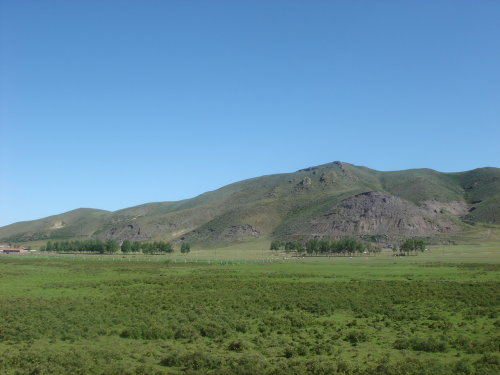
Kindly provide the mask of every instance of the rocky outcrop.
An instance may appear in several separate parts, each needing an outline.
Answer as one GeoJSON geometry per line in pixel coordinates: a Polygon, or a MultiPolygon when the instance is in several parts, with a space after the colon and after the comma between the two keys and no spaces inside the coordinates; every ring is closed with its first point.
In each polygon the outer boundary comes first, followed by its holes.
{"type": "Polygon", "coordinates": [[[429,202],[419,207],[412,203],[395,196],[379,192],[367,192],[344,199],[336,205],[326,214],[310,219],[302,228],[304,234],[316,236],[329,236],[334,237],[349,234],[353,235],[378,234],[421,236],[456,231],[460,228],[444,214],[449,213],[454,214],[468,211],[462,202],[451,203],[429,202]]]}
{"type": "Polygon", "coordinates": [[[301,191],[306,190],[310,188],[312,184],[312,182],[311,178],[306,176],[307,177],[305,177],[295,185],[295,191],[301,191]]]}
{"type": "Polygon", "coordinates": [[[434,200],[423,201],[422,207],[427,211],[431,211],[435,214],[451,215],[456,216],[461,216],[466,214],[472,209],[472,205],[468,204],[464,201],[460,201],[442,202],[434,200]]]}
{"type": "Polygon", "coordinates": [[[219,243],[230,242],[259,237],[260,233],[258,230],[251,225],[247,224],[240,225],[231,225],[221,229],[205,228],[194,230],[184,235],[179,238],[180,241],[194,242],[201,241],[215,243],[219,243]]]}
{"type": "Polygon", "coordinates": [[[105,239],[130,240],[135,241],[142,241],[150,239],[153,236],[149,232],[143,229],[137,224],[133,223],[114,226],[107,230],[103,232],[98,234],[97,237],[105,239]]]}

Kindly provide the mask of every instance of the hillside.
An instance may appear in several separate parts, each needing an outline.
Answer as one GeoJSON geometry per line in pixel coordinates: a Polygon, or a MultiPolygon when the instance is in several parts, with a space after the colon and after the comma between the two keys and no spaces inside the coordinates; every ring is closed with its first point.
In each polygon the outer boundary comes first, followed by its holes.
{"type": "Polygon", "coordinates": [[[19,243],[52,239],[86,238],[90,237],[138,240],[160,239],[218,244],[258,238],[290,238],[358,236],[430,236],[459,233],[466,227],[478,223],[500,223],[500,168],[483,168],[457,173],[443,173],[428,169],[418,169],[390,172],[384,172],[340,162],[334,162],[289,173],[263,176],[235,183],[190,199],[174,202],[149,203],[112,212],[90,209],[79,209],[38,220],[16,223],[0,228],[0,241],[19,243]]]}

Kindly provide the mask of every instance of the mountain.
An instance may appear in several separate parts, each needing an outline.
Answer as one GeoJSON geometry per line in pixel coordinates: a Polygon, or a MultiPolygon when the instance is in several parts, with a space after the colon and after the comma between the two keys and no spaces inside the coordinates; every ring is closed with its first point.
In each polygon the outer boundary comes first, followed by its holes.
{"type": "Polygon", "coordinates": [[[16,223],[0,228],[0,242],[25,242],[47,240],[86,238],[90,237],[138,240],[163,240],[198,242],[206,244],[219,244],[258,238],[278,238],[339,237],[347,235],[376,238],[452,235],[478,223],[500,223],[500,169],[490,167],[455,173],[443,173],[428,169],[415,169],[402,171],[384,172],[340,162],[333,162],[288,173],[269,175],[237,182],[193,198],[175,202],[149,203],[112,212],[92,209],[79,209],[38,220],[16,223]]]}

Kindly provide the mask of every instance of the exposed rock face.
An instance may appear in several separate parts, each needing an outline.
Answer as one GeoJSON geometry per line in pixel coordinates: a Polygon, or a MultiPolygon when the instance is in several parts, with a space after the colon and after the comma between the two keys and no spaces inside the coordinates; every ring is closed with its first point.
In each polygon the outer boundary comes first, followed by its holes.
{"type": "Polygon", "coordinates": [[[441,214],[447,212],[454,213],[468,211],[462,203],[453,203],[430,202],[426,205],[419,207],[398,197],[378,192],[367,192],[350,197],[340,202],[327,214],[312,219],[303,226],[304,233],[308,233],[318,236],[339,236],[347,234],[357,235],[370,234],[387,234],[410,235],[414,236],[434,234],[455,231],[459,229],[452,221],[441,214]]]}
{"type": "Polygon", "coordinates": [[[209,228],[198,229],[190,232],[180,238],[183,241],[193,241],[202,240],[214,243],[220,243],[228,241],[228,240],[235,241],[246,239],[259,237],[260,233],[258,230],[251,225],[247,224],[241,225],[234,225],[226,227],[221,230],[216,230],[209,228]]]}
{"type": "Polygon", "coordinates": [[[51,229],[60,229],[64,227],[65,225],[66,224],[62,221],[55,221],[50,228],[51,229]]]}
{"type": "Polygon", "coordinates": [[[301,191],[307,189],[312,185],[312,179],[306,176],[300,182],[295,185],[295,190],[297,191],[301,191]]]}
{"type": "Polygon", "coordinates": [[[472,206],[463,201],[441,202],[434,200],[424,201],[422,207],[428,210],[428,211],[432,211],[436,214],[446,214],[458,216],[464,215],[468,213],[472,207],[472,206]]]}
{"type": "Polygon", "coordinates": [[[151,234],[141,229],[140,225],[130,223],[130,224],[121,225],[113,227],[99,236],[106,239],[113,239],[126,240],[141,241],[148,240],[151,236],[151,234]]]}

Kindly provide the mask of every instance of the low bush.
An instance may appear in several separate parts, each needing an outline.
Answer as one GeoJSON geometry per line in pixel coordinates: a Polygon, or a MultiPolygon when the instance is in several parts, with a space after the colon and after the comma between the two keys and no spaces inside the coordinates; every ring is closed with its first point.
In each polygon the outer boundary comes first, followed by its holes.
{"type": "Polygon", "coordinates": [[[406,349],[418,351],[422,351],[431,353],[440,352],[445,352],[447,349],[447,344],[445,341],[431,337],[414,337],[410,338],[396,340],[393,345],[393,347],[400,350],[406,349]]]}

